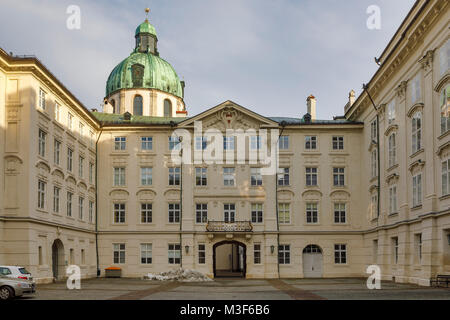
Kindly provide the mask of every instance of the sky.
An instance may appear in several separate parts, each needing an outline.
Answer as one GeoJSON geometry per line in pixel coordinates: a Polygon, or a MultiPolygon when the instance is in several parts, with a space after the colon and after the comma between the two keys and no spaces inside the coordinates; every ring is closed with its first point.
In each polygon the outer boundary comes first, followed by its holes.
{"type": "Polygon", "coordinates": [[[16,55],[35,55],[86,107],[100,109],[105,93],[106,80],[115,66],[128,56],[134,48],[134,30],[145,18],[145,7],[151,8],[149,20],[155,26],[158,36],[158,49],[160,56],[172,64],[181,80],[186,81],[185,102],[190,116],[200,113],[229,99],[264,116],[302,117],[306,112],[306,97],[312,94],[317,98],[317,119],[330,119],[336,115],[343,115],[349,92],[353,88],[359,95],[363,83],[368,82],[378,67],[373,60],[380,55],[414,3],[414,0],[197,0],[51,0],[1,0],[0,23],[0,47],[16,55]],[[76,4],[80,9],[80,29],[67,29],[67,7],[76,4]],[[368,29],[367,22],[372,13],[368,14],[366,9],[373,4],[380,8],[380,29],[368,29]]]}

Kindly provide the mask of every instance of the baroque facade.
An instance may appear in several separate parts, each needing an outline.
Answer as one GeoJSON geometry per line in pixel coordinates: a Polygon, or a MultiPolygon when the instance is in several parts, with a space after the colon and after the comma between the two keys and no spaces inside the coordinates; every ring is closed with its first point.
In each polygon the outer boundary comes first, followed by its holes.
{"type": "Polygon", "coordinates": [[[380,57],[381,65],[358,98],[352,90],[342,116],[327,120],[316,120],[316,97],[308,96],[304,115],[294,118],[264,116],[228,100],[190,118],[184,102],[185,86],[169,63],[159,56],[156,30],[147,20],[136,29],[134,51],[112,71],[107,81],[103,111],[88,110],[35,57],[17,57],[0,50],[0,221],[0,265],[25,265],[41,283],[65,277],[65,266],[72,264],[80,265],[83,277],[104,276],[106,267],[121,267],[123,276],[134,277],[179,267],[195,269],[211,276],[244,276],[248,278],[365,277],[367,265],[380,265],[382,279],[428,285],[431,276],[450,273],[450,73],[449,6],[447,1],[419,1],[415,4],[380,57]],[[277,174],[264,174],[264,164],[253,160],[265,145],[269,152],[278,152],[276,159],[277,174]],[[178,163],[175,154],[198,160],[178,163]],[[214,162],[200,157],[208,154],[213,144],[214,162]],[[263,139],[256,135],[265,130],[276,134],[263,139]],[[241,146],[246,150],[242,159],[237,158],[241,146]],[[204,135],[195,135],[200,122],[204,135]]]}

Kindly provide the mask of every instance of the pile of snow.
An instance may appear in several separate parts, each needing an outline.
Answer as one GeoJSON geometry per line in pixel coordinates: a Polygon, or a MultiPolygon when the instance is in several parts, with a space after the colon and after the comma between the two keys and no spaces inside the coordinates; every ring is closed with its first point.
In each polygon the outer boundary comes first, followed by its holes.
{"type": "Polygon", "coordinates": [[[180,268],[180,269],[162,272],[158,274],[149,273],[143,278],[150,280],[169,281],[192,282],[197,282],[214,281],[202,273],[195,270],[187,269],[180,268]]]}

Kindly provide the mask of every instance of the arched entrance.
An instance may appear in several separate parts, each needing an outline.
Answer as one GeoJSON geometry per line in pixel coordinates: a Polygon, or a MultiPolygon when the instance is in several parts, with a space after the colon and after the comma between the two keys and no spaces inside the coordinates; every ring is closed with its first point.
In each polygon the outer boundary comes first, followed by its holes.
{"type": "Polygon", "coordinates": [[[246,277],[246,245],[240,242],[236,241],[223,241],[216,243],[213,247],[213,263],[214,277],[246,277]]]}
{"type": "Polygon", "coordinates": [[[303,274],[305,278],[321,278],[323,274],[323,256],[322,251],[320,247],[316,245],[309,245],[303,249],[303,274]]]}
{"type": "Polygon", "coordinates": [[[64,247],[62,242],[60,239],[56,239],[53,243],[52,248],[52,264],[53,276],[55,280],[63,279],[65,275],[65,269],[64,271],[65,264],[65,260],[64,247]]]}

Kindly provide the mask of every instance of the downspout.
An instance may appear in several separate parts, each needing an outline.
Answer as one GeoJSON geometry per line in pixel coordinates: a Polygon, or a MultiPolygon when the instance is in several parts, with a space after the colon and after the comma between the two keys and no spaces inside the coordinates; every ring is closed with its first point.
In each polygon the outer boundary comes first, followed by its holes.
{"type": "Polygon", "coordinates": [[[99,268],[99,262],[98,241],[98,164],[98,143],[100,138],[103,131],[102,126],[100,128],[100,133],[97,139],[95,147],[96,152],[95,155],[95,191],[96,189],[95,198],[95,234],[96,254],[97,276],[98,277],[100,277],[101,273],[101,272],[99,268]]]}

